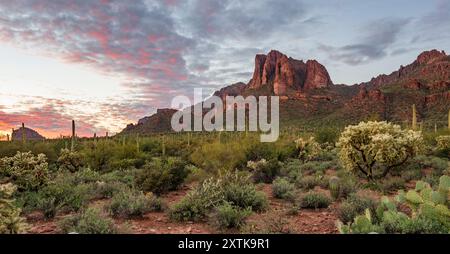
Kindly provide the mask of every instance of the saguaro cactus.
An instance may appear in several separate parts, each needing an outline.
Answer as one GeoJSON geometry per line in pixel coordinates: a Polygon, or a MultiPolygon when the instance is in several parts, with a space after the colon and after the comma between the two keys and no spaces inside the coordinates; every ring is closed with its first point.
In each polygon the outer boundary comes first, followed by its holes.
{"type": "Polygon", "coordinates": [[[75,122],[76,121],[72,120],[72,131],[71,146],[71,150],[73,153],[75,146],[75,122]]]}
{"type": "Polygon", "coordinates": [[[10,136],[11,135],[7,134],[7,141],[10,141],[10,136]]]}
{"type": "Polygon", "coordinates": [[[136,145],[137,153],[141,152],[140,151],[140,145],[139,134],[137,134],[136,139],[136,145]]]}
{"type": "Polygon", "coordinates": [[[450,129],[450,110],[449,108],[448,119],[448,129],[450,129]]]}
{"type": "Polygon", "coordinates": [[[22,143],[25,144],[26,142],[25,130],[25,126],[23,122],[22,124],[22,134],[21,132],[22,136],[22,143]]]}
{"type": "Polygon", "coordinates": [[[417,121],[416,110],[416,106],[414,103],[412,106],[412,129],[415,130],[416,130],[417,126],[417,121]]]}

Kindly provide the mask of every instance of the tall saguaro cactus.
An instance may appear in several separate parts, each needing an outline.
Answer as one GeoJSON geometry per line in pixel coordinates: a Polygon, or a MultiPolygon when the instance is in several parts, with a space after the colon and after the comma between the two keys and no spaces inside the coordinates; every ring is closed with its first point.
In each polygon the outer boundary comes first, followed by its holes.
{"type": "Polygon", "coordinates": [[[449,108],[448,119],[448,128],[450,131],[450,110],[449,108]]]}
{"type": "Polygon", "coordinates": [[[417,126],[417,121],[416,110],[416,106],[414,103],[412,106],[412,129],[415,130],[416,130],[417,126]]]}
{"type": "Polygon", "coordinates": [[[23,122],[22,124],[22,134],[21,132],[22,136],[22,143],[25,144],[26,142],[25,130],[25,126],[23,122]]]}
{"type": "Polygon", "coordinates": [[[71,150],[73,153],[75,146],[75,122],[76,121],[72,120],[72,131],[71,146],[71,150]]]}

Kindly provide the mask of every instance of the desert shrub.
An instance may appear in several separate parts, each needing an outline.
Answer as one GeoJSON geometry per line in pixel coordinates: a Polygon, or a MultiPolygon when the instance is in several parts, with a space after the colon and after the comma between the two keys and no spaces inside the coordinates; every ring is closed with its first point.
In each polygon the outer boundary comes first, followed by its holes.
{"type": "Polygon", "coordinates": [[[354,193],[357,191],[358,187],[358,182],[354,178],[348,177],[344,177],[340,179],[339,197],[342,198],[346,198],[353,193],[354,193]]]}
{"type": "Polygon", "coordinates": [[[73,211],[77,212],[86,206],[90,198],[90,186],[86,184],[74,184],[73,178],[66,174],[60,174],[46,186],[41,189],[38,193],[38,203],[36,208],[44,212],[44,215],[48,218],[54,217],[59,210],[69,211],[73,211]]]}
{"type": "Polygon", "coordinates": [[[326,143],[334,145],[338,139],[339,135],[339,130],[334,128],[320,128],[317,132],[316,130],[315,137],[314,135],[316,141],[321,144],[326,144],[326,143]]]}
{"type": "Polygon", "coordinates": [[[273,195],[277,198],[284,199],[292,200],[294,197],[294,192],[295,188],[294,184],[290,183],[286,178],[276,178],[273,183],[272,187],[272,191],[273,195]]]}
{"type": "Polygon", "coordinates": [[[337,144],[340,149],[339,156],[342,164],[348,171],[356,173],[361,173],[371,180],[375,178],[386,176],[390,170],[403,164],[416,155],[423,148],[423,141],[420,132],[415,132],[411,130],[402,130],[400,126],[385,122],[362,122],[357,125],[347,126],[341,135],[337,144]],[[378,168],[382,171],[378,173],[374,172],[378,168]]]}
{"type": "Polygon", "coordinates": [[[24,218],[20,217],[21,209],[16,206],[14,201],[12,198],[13,194],[16,190],[15,186],[11,184],[1,184],[0,187],[0,234],[14,234],[23,233],[27,230],[27,226],[24,218]]]}
{"type": "Polygon", "coordinates": [[[107,198],[111,198],[117,193],[127,188],[128,186],[123,183],[115,181],[108,182],[98,181],[91,185],[91,194],[92,198],[102,199],[107,198]]]}
{"type": "Polygon", "coordinates": [[[152,192],[156,194],[160,194],[169,191],[177,189],[183,182],[189,173],[186,168],[186,163],[180,159],[176,158],[156,158],[148,163],[139,171],[137,173],[135,180],[136,184],[141,190],[146,191],[152,192]]]}
{"type": "Polygon", "coordinates": [[[209,178],[203,182],[193,190],[188,193],[179,203],[175,204],[172,208],[170,212],[170,217],[175,220],[180,221],[198,220],[202,219],[206,216],[208,212],[216,206],[222,203],[224,199],[224,195],[222,187],[222,183],[220,179],[213,178],[209,178]]]}
{"type": "Polygon", "coordinates": [[[437,148],[436,146],[439,155],[443,156],[441,157],[446,157],[450,158],[450,135],[445,135],[437,137],[436,136],[437,148]]]}
{"type": "Polygon", "coordinates": [[[135,175],[138,170],[136,169],[132,169],[128,170],[122,171],[117,170],[103,174],[99,177],[98,181],[107,182],[119,182],[124,184],[129,187],[131,187],[134,185],[134,181],[135,175]]]}
{"type": "Polygon", "coordinates": [[[263,182],[264,183],[271,183],[279,173],[280,169],[280,164],[278,160],[272,159],[274,160],[267,161],[264,159],[261,160],[256,162],[250,161],[247,163],[247,167],[251,169],[253,174],[253,178],[254,182],[259,183],[263,182]]]}
{"type": "Polygon", "coordinates": [[[116,145],[114,141],[106,139],[102,139],[97,141],[96,141],[85,146],[83,150],[79,153],[83,154],[84,164],[88,167],[94,170],[99,171],[108,172],[112,170],[111,163],[114,158],[115,152],[115,147],[116,145]]]}
{"type": "Polygon", "coordinates": [[[436,174],[440,174],[449,167],[449,161],[446,159],[441,158],[433,156],[430,156],[420,155],[416,157],[414,161],[419,164],[422,168],[433,168],[436,174]]]}
{"type": "Polygon", "coordinates": [[[343,223],[348,223],[354,220],[355,217],[363,213],[368,208],[374,215],[377,207],[377,202],[371,198],[353,194],[348,197],[344,202],[343,201],[337,211],[338,217],[343,223]]]}
{"type": "Polygon", "coordinates": [[[408,182],[412,180],[418,180],[422,178],[422,173],[420,168],[415,169],[415,168],[411,169],[408,169],[404,171],[401,175],[401,176],[404,180],[404,181],[408,182]]]}
{"type": "Polygon", "coordinates": [[[313,137],[308,138],[310,139],[306,139],[300,138],[296,140],[295,141],[296,146],[298,151],[298,155],[299,159],[305,162],[312,160],[315,158],[319,157],[322,151],[320,146],[319,143],[317,143],[313,137]]]}
{"type": "Polygon", "coordinates": [[[96,182],[100,180],[101,176],[98,172],[93,170],[89,168],[83,168],[81,169],[70,176],[63,176],[67,178],[72,178],[73,184],[77,184],[76,185],[80,184],[91,183],[96,182]]]}
{"type": "Polygon", "coordinates": [[[300,170],[305,173],[318,172],[323,174],[325,171],[325,170],[333,168],[335,165],[335,163],[331,161],[310,161],[305,163],[300,166],[300,170]]]}
{"type": "Polygon", "coordinates": [[[314,176],[304,176],[297,181],[296,184],[299,188],[306,190],[308,190],[312,189],[320,184],[320,180],[318,177],[314,176]]]}
{"type": "Polygon", "coordinates": [[[126,218],[140,216],[152,211],[160,211],[162,208],[162,203],[160,199],[151,193],[144,194],[144,193],[138,191],[126,189],[121,191],[114,195],[108,207],[110,214],[116,217],[124,217],[126,218]]]}
{"type": "Polygon", "coordinates": [[[309,192],[307,193],[301,197],[300,203],[300,207],[303,208],[315,208],[313,209],[322,208],[326,208],[330,205],[331,201],[331,199],[325,195],[321,193],[317,192],[309,192]]]}
{"type": "Polygon", "coordinates": [[[22,191],[31,190],[36,190],[47,183],[49,175],[48,166],[45,154],[40,154],[36,156],[29,152],[17,152],[15,156],[11,157],[5,157],[0,160],[0,175],[2,175],[9,178],[11,182],[18,186],[18,190],[22,191]]]}
{"type": "Polygon", "coordinates": [[[252,212],[251,208],[242,209],[242,208],[234,206],[228,202],[224,202],[224,203],[216,207],[211,219],[214,225],[215,224],[218,228],[222,229],[235,228],[239,228],[245,225],[245,221],[248,216],[250,216],[252,212]]]}
{"type": "Polygon", "coordinates": [[[302,176],[302,172],[300,168],[302,164],[300,160],[296,159],[290,159],[283,163],[280,168],[280,172],[279,175],[283,177],[287,177],[290,181],[295,182],[299,180],[302,176]]]}
{"type": "Polygon", "coordinates": [[[236,172],[230,172],[222,176],[210,178],[204,181],[191,191],[178,203],[173,206],[169,214],[172,219],[180,221],[197,220],[201,220],[216,207],[226,202],[243,209],[250,209],[254,211],[261,211],[265,209],[267,205],[267,200],[263,193],[256,191],[255,187],[250,181],[249,176],[245,176],[236,172]]]}
{"type": "Polygon", "coordinates": [[[391,177],[389,178],[383,179],[380,183],[383,192],[388,193],[396,192],[397,190],[404,189],[406,183],[404,179],[400,177],[391,177]]]}
{"type": "Polygon", "coordinates": [[[83,163],[81,155],[77,152],[73,152],[68,149],[62,149],[60,154],[57,160],[57,166],[58,164],[60,170],[67,170],[71,172],[75,172],[79,170],[83,165],[83,163]]]}
{"type": "Polygon", "coordinates": [[[192,153],[190,157],[193,164],[209,173],[217,174],[219,170],[233,170],[237,168],[241,164],[245,161],[245,145],[241,142],[228,142],[224,143],[218,142],[214,142],[210,143],[206,143],[202,145],[192,153]]]}
{"type": "Polygon", "coordinates": [[[242,174],[236,173],[228,173],[221,177],[223,185],[222,189],[224,195],[224,199],[234,205],[243,209],[249,208],[254,211],[258,212],[263,211],[267,208],[267,200],[264,193],[257,191],[255,185],[251,183],[249,175],[242,174]]]}
{"type": "Polygon", "coordinates": [[[113,234],[118,233],[118,230],[114,224],[113,220],[102,216],[99,210],[90,208],[79,214],[68,217],[59,222],[59,227],[63,233],[68,233],[75,232],[81,234],[113,234]]]}

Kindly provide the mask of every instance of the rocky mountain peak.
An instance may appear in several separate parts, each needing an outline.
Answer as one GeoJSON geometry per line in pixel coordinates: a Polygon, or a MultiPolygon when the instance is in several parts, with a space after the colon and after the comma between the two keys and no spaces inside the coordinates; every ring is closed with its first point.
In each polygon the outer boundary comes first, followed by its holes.
{"type": "Polygon", "coordinates": [[[284,95],[291,91],[302,91],[311,89],[327,87],[333,84],[327,71],[326,68],[315,60],[308,60],[306,64],[302,61],[291,58],[276,50],[272,50],[266,55],[258,54],[255,58],[255,66],[253,76],[248,85],[251,89],[257,89],[265,85],[269,84],[273,85],[273,92],[277,95],[284,95]]]}
{"type": "Polygon", "coordinates": [[[444,50],[440,51],[433,49],[433,50],[427,51],[422,52],[417,58],[417,63],[422,64],[428,64],[442,58],[447,56],[444,50]]]}

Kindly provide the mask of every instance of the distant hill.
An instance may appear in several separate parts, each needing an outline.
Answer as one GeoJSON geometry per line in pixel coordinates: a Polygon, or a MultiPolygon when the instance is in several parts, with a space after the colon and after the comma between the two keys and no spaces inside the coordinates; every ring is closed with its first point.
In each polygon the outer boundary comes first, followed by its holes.
{"type": "Polygon", "coordinates": [[[23,133],[25,133],[25,139],[28,140],[34,140],[32,141],[40,140],[44,140],[45,138],[36,131],[32,129],[25,127],[20,127],[19,129],[15,130],[13,130],[11,138],[12,141],[22,141],[23,133]]]}
{"type": "MultiPolygon", "coordinates": [[[[403,66],[390,74],[382,74],[364,83],[353,85],[334,84],[325,67],[315,60],[302,61],[288,57],[280,52],[273,50],[266,55],[256,55],[255,60],[254,74],[248,83],[240,82],[223,88],[213,94],[221,97],[243,95],[280,95],[280,119],[282,128],[290,125],[315,126],[340,126],[368,119],[386,120],[396,122],[407,122],[411,120],[411,106],[415,103],[418,114],[418,120],[430,125],[436,123],[440,126],[446,125],[448,111],[450,107],[450,58],[444,51],[432,50],[421,53],[413,63],[403,66]]],[[[129,125],[122,133],[148,133],[166,131],[170,131],[170,119],[175,111],[166,110],[159,110],[155,115],[141,119],[137,125],[129,125]]]]}

